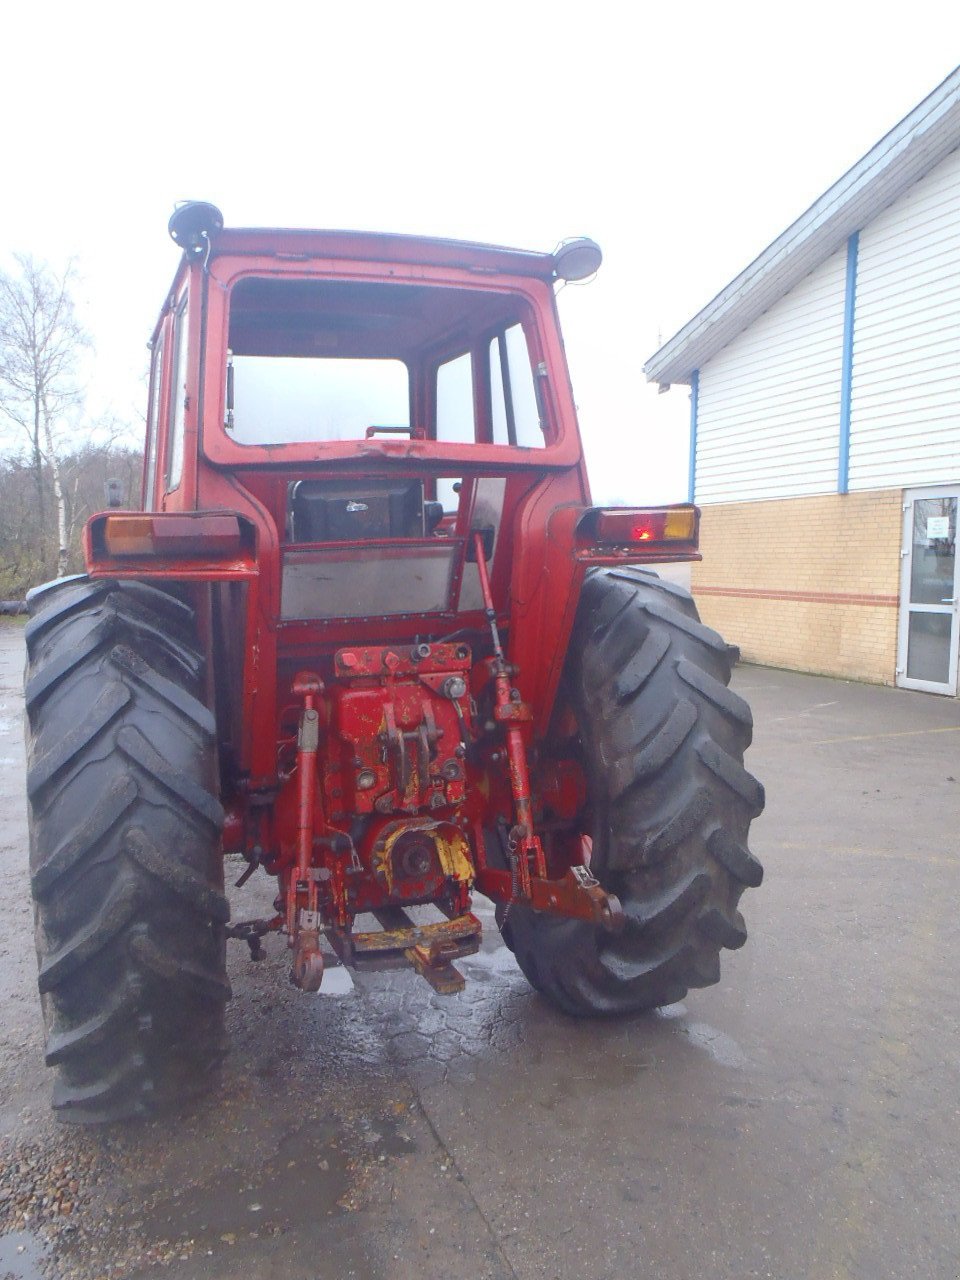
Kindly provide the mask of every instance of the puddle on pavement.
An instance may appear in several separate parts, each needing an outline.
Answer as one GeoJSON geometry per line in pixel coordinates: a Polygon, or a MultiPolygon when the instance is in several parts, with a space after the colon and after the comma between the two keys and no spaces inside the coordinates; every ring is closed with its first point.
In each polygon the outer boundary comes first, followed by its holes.
{"type": "Polygon", "coordinates": [[[482,950],[457,962],[463,971],[468,980],[477,979],[483,980],[509,973],[514,974],[519,973],[519,967],[513,955],[504,944],[491,950],[482,950]]]}
{"type": "Polygon", "coordinates": [[[685,1026],[686,1033],[692,1043],[705,1051],[719,1065],[739,1071],[749,1066],[749,1060],[739,1044],[729,1035],[704,1023],[692,1023],[685,1026]]]}
{"type": "Polygon", "coordinates": [[[691,1044],[702,1050],[721,1066],[739,1070],[746,1068],[750,1065],[749,1059],[739,1044],[728,1034],[703,1022],[685,1022],[688,1011],[685,1003],[679,1002],[659,1009],[655,1013],[660,1019],[677,1025],[677,1030],[689,1040],[691,1044]]]}
{"type": "Polygon", "coordinates": [[[46,1249],[39,1240],[28,1232],[20,1231],[0,1236],[0,1280],[45,1280],[40,1265],[47,1255],[46,1249]]]}
{"type": "Polygon", "coordinates": [[[348,968],[341,965],[327,967],[324,973],[323,980],[320,990],[317,994],[322,997],[342,997],[352,994],[355,989],[355,984],[348,968]]]}

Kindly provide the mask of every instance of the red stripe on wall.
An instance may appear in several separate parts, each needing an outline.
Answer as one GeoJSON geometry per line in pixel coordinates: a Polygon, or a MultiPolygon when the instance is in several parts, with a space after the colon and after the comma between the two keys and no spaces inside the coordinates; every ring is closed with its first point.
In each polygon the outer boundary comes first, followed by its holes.
{"type": "Polygon", "coordinates": [[[695,585],[693,595],[731,597],[796,602],[802,602],[879,607],[897,607],[900,601],[896,596],[834,592],[814,592],[718,587],[695,585]]]}

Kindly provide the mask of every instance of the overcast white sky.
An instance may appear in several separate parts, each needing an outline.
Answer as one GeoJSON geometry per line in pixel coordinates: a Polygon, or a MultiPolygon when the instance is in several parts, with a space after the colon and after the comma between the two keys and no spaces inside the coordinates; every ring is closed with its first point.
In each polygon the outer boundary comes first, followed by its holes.
{"type": "Polygon", "coordinates": [[[596,499],[664,502],[686,497],[688,401],[685,387],[661,396],[643,380],[642,363],[960,62],[960,5],[949,3],[698,3],[652,5],[533,3],[273,3],[60,4],[37,0],[6,13],[1,88],[5,189],[0,200],[0,254],[19,249],[59,265],[72,255],[79,261],[81,313],[96,342],[90,403],[132,419],[143,409],[145,344],[179,257],[164,228],[175,200],[198,197],[219,204],[229,225],[325,226],[434,234],[547,250],[569,235],[588,234],[601,243],[606,261],[593,285],[565,289],[560,305],[596,499]]]}

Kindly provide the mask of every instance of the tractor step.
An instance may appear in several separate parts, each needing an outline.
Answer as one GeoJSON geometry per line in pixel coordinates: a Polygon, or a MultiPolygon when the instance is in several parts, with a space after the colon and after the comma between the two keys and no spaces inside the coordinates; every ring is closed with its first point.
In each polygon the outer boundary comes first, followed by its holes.
{"type": "Polygon", "coordinates": [[[403,908],[387,908],[373,913],[381,926],[381,930],[358,932],[330,927],[325,931],[331,945],[343,964],[362,969],[388,969],[411,965],[441,994],[454,994],[464,988],[465,980],[451,962],[479,951],[482,926],[476,916],[468,912],[450,919],[421,925],[415,924],[403,908]]]}

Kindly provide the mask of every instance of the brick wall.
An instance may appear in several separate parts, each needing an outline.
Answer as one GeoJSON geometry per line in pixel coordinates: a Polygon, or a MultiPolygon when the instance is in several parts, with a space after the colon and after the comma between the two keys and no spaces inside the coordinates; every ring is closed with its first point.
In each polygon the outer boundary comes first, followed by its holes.
{"type": "Polygon", "coordinates": [[[693,566],[692,586],[703,620],[741,648],[744,660],[801,670],[892,684],[895,678],[902,513],[901,489],[767,501],[711,505],[703,507],[700,542],[704,562],[693,566]]]}

